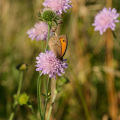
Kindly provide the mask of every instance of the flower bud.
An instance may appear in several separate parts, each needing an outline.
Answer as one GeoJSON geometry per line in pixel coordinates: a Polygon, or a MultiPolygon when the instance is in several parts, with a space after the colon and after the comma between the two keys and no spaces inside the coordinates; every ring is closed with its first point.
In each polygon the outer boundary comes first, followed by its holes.
{"type": "Polygon", "coordinates": [[[46,21],[54,21],[54,20],[56,17],[56,13],[50,9],[44,9],[41,15],[42,18],[46,21]]]}
{"type": "Polygon", "coordinates": [[[22,71],[27,70],[28,69],[28,65],[24,63],[20,63],[22,64],[18,64],[16,67],[17,70],[22,71]]]}
{"type": "Polygon", "coordinates": [[[29,96],[25,93],[21,94],[20,95],[18,101],[18,102],[21,106],[27,104],[29,99],[29,96]]]}

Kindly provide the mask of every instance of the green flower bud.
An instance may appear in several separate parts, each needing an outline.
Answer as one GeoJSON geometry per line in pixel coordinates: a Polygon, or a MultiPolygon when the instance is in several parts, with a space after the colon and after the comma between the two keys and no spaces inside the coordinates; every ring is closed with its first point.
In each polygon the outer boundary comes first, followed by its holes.
{"type": "Polygon", "coordinates": [[[18,71],[23,71],[28,69],[28,65],[24,63],[20,63],[22,64],[18,64],[16,67],[16,69],[20,70],[18,71]]]}
{"type": "Polygon", "coordinates": [[[25,93],[21,94],[20,95],[18,101],[18,102],[21,106],[27,104],[29,99],[29,96],[25,93]]]}
{"type": "Polygon", "coordinates": [[[56,13],[50,9],[46,9],[42,12],[41,17],[46,21],[54,21],[54,20],[56,17],[56,13]]]}

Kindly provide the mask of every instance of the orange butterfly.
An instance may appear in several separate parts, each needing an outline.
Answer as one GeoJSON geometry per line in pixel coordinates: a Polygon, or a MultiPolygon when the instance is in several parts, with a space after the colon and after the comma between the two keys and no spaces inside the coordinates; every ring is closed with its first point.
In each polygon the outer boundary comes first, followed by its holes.
{"type": "Polygon", "coordinates": [[[53,50],[53,52],[56,56],[58,58],[61,60],[63,60],[63,55],[64,57],[67,47],[68,43],[66,35],[63,35],[59,36],[53,36],[49,39],[49,43],[48,44],[51,50],[52,52],[53,50]]]}

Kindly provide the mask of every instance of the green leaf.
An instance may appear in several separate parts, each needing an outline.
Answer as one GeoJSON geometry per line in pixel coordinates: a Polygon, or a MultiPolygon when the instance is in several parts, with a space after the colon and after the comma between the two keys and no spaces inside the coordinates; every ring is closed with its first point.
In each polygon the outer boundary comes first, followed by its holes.
{"type": "Polygon", "coordinates": [[[40,94],[46,98],[46,95],[42,93],[40,94]]]}
{"type": "Polygon", "coordinates": [[[63,88],[64,86],[65,85],[67,84],[70,83],[70,81],[67,77],[63,76],[59,78],[57,82],[57,87],[56,88],[59,93],[63,88]]]}
{"type": "Polygon", "coordinates": [[[41,17],[41,13],[39,12],[37,13],[38,17],[41,17]]]}

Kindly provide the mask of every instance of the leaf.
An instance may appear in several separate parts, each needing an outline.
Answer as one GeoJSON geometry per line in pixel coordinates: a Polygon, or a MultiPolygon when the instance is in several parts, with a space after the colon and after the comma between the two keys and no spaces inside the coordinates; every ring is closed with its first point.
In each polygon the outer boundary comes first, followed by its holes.
{"type": "Polygon", "coordinates": [[[59,93],[63,88],[64,86],[65,85],[67,84],[70,83],[70,81],[67,77],[63,76],[59,78],[57,82],[57,87],[56,88],[59,93]]]}
{"type": "Polygon", "coordinates": [[[38,17],[41,17],[41,13],[39,12],[37,13],[38,17]]]}
{"type": "Polygon", "coordinates": [[[46,95],[42,93],[40,94],[46,98],[46,95]]]}

